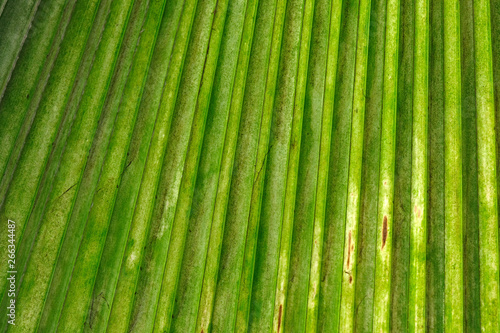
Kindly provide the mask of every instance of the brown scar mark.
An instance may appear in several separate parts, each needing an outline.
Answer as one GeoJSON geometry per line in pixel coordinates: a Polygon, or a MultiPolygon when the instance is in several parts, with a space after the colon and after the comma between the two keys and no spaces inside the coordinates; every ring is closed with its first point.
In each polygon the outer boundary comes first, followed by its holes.
{"type": "Polygon", "coordinates": [[[350,266],[351,247],[351,240],[352,242],[351,237],[352,239],[351,233],[353,232],[349,231],[348,240],[348,251],[347,266],[347,270],[349,270],[350,266]]]}
{"type": "Polygon", "coordinates": [[[343,270],[345,271],[343,272],[349,276],[349,283],[352,284],[353,277],[352,276],[352,272],[350,271],[343,270]]]}
{"type": "Polygon", "coordinates": [[[282,317],[282,305],[281,303],[279,308],[278,323],[278,327],[277,331],[278,333],[280,332],[282,317]]]}
{"type": "Polygon", "coordinates": [[[388,224],[387,216],[384,216],[383,223],[382,240],[382,245],[381,249],[384,249],[386,243],[388,231],[387,229],[388,227],[387,222],[388,224]]]}

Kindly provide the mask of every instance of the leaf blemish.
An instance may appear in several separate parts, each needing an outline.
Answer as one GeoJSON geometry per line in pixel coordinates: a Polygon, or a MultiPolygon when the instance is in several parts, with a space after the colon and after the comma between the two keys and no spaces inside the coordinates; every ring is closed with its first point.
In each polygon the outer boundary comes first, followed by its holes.
{"type": "Polygon", "coordinates": [[[387,229],[388,227],[388,223],[387,216],[384,216],[383,221],[382,239],[382,245],[381,249],[384,249],[386,243],[388,231],[387,229]]]}
{"type": "Polygon", "coordinates": [[[414,211],[417,218],[420,218],[421,217],[421,213],[422,213],[418,206],[416,204],[414,207],[414,211]]]}
{"type": "Polygon", "coordinates": [[[278,333],[280,332],[282,317],[282,304],[280,304],[278,318],[278,327],[277,331],[278,333]]]}

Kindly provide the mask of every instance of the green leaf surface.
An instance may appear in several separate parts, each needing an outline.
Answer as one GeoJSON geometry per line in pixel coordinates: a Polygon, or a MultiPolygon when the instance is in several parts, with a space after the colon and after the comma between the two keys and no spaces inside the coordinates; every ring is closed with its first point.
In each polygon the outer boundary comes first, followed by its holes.
{"type": "Polygon", "coordinates": [[[188,332],[205,333],[248,332],[500,332],[499,174],[500,124],[500,0],[7,0],[0,0],[0,219],[5,229],[0,241],[0,330],[11,332],[188,332]]]}

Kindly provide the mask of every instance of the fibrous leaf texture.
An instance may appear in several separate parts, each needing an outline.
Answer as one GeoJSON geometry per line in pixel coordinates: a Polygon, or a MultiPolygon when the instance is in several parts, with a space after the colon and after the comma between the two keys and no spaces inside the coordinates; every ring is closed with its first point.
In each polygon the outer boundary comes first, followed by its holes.
{"type": "Polygon", "coordinates": [[[500,190],[500,0],[0,0],[0,227],[0,330],[10,332],[273,332],[500,332],[500,190]]]}

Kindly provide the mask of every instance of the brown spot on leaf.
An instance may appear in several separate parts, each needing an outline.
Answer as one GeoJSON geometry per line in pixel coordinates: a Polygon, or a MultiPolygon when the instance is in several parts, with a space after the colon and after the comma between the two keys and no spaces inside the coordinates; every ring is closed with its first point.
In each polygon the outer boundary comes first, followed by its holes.
{"type": "Polygon", "coordinates": [[[381,249],[384,249],[386,243],[388,231],[387,229],[388,227],[388,223],[387,216],[384,216],[383,221],[382,239],[382,245],[381,249]]]}
{"type": "Polygon", "coordinates": [[[282,314],[282,304],[280,304],[278,318],[278,327],[277,332],[279,333],[281,328],[282,314]]]}
{"type": "Polygon", "coordinates": [[[352,284],[353,278],[351,274],[349,277],[349,283],[352,284]]]}
{"type": "Polygon", "coordinates": [[[352,232],[350,231],[349,230],[348,239],[348,243],[347,266],[347,270],[349,270],[350,266],[351,249],[352,236],[352,232]]]}

